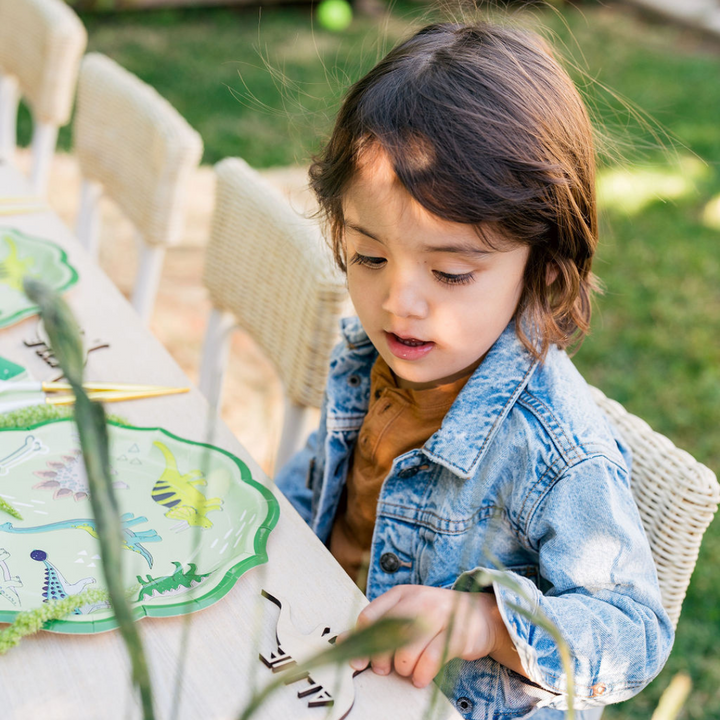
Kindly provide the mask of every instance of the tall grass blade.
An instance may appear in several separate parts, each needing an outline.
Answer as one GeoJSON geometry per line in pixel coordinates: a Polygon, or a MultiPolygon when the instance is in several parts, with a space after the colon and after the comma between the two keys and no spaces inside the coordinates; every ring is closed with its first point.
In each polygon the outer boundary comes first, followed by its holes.
{"type": "Polygon", "coordinates": [[[26,278],[24,282],[24,292],[39,308],[52,349],[76,397],[75,416],[90,489],[90,499],[96,524],[104,577],[115,616],[131,661],[133,682],[139,690],[144,720],[154,720],[151,684],[143,647],[123,585],[121,568],[122,528],[119,510],[111,483],[108,439],[105,413],[102,405],[89,400],[82,386],[84,363],[82,346],[78,327],[68,306],[57,294],[38,281],[26,278]]]}
{"type": "Polygon", "coordinates": [[[692,688],[692,683],[690,678],[685,672],[678,672],[672,679],[670,683],[661,696],[660,701],[650,720],[676,720],[682,709],[689,695],[692,688]]]}
{"type": "MultiPolygon", "coordinates": [[[[573,659],[568,645],[559,629],[539,607],[533,614],[517,604],[508,602],[507,607],[550,634],[557,646],[566,679],[567,710],[566,715],[566,720],[574,720],[574,674],[573,659]]],[[[505,574],[498,576],[479,571],[473,580],[478,589],[488,586],[495,582],[518,595],[531,605],[533,600],[528,597],[523,587],[509,575],[505,574]]]]}

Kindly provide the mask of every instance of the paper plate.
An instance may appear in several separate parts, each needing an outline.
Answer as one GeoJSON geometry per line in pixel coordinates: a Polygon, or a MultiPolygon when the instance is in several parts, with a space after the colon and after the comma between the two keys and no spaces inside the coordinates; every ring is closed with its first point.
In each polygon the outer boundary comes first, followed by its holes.
{"type": "Polygon", "coordinates": [[[68,263],[66,253],[54,243],[24,234],[14,229],[0,228],[0,327],[5,327],[37,313],[38,309],[22,292],[22,281],[25,276],[36,278],[58,292],[64,291],[77,282],[78,275],[75,269],[68,263]]]}
{"type": "MultiPolygon", "coordinates": [[[[125,588],[133,588],[132,603],[136,619],[146,616],[166,617],[185,614],[212,605],[225,595],[245,571],[267,560],[266,541],[279,516],[278,504],[271,492],[253,479],[246,464],[221,448],[185,440],[160,429],[108,424],[113,485],[122,514],[124,547],[121,555],[125,588]]],[[[0,622],[12,622],[19,611],[40,607],[43,602],[79,593],[85,586],[106,588],[76,426],[72,418],[47,422],[22,430],[0,430],[0,496],[8,500],[23,516],[22,521],[0,512],[0,622]]],[[[99,633],[118,626],[109,607],[102,605],[85,605],[66,619],[47,622],[47,630],[70,633],[99,633]]]]}

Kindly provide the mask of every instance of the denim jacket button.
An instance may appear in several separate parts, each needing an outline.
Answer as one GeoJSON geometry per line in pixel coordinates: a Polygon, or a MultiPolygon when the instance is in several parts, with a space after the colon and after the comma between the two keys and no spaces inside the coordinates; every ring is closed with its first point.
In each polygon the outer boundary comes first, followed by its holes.
{"type": "Polygon", "coordinates": [[[456,700],[456,705],[459,711],[464,714],[469,713],[473,710],[474,704],[469,698],[465,697],[461,697],[456,700]]]}
{"type": "Polygon", "coordinates": [[[606,688],[605,684],[601,683],[598,683],[592,687],[592,696],[595,697],[602,695],[605,692],[606,688]]]}
{"type": "Polygon", "coordinates": [[[358,375],[354,374],[350,375],[349,375],[347,379],[347,383],[352,387],[358,387],[361,383],[361,379],[358,375]]]}
{"type": "Polygon", "coordinates": [[[387,573],[393,573],[397,571],[400,566],[400,561],[397,555],[388,552],[381,555],[380,560],[380,565],[382,570],[387,573]]]}
{"type": "Polygon", "coordinates": [[[420,468],[419,466],[412,466],[414,467],[407,468],[398,472],[398,477],[404,479],[409,478],[415,475],[419,472],[420,468]]]}

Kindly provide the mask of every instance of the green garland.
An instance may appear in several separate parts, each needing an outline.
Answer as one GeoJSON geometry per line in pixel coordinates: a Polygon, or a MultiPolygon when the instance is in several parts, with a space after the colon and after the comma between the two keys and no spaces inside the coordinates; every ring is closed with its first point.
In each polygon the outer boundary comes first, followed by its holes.
{"type": "MultiPolygon", "coordinates": [[[[29,427],[46,421],[69,417],[73,417],[73,408],[68,406],[40,405],[36,405],[6,413],[0,415],[0,429],[20,429],[29,427]]],[[[108,415],[109,419],[124,425],[128,424],[127,420],[118,416],[112,415],[108,415]]]]}
{"type": "Polygon", "coordinates": [[[44,623],[51,620],[61,619],[71,613],[77,608],[90,603],[109,602],[109,596],[106,590],[85,588],[82,592],[59,600],[48,601],[41,606],[31,610],[20,612],[10,626],[0,631],[0,655],[4,655],[12,648],[19,644],[22,638],[35,633],[43,628],[44,623]]]}

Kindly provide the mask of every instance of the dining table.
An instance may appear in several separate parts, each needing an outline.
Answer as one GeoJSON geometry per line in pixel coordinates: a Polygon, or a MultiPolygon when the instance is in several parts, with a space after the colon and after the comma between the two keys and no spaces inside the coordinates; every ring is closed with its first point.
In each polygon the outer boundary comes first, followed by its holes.
{"type": "MultiPolygon", "coordinates": [[[[352,628],[358,615],[368,601],[247,450],[215,414],[166,349],[141,322],[134,309],[51,208],[40,204],[30,212],[12,213],[7,201],[0,216],[0,229],[10,229],[57,244],[67,255],[68,262],[77,270],[78,281],[63,294],[88,342],[98,349],[88,353],[85,377],[87,381],[191,387],[185,394],[116,403],[106,408],[136,427],[161,428],[181,438],[218,447],[240,459],[249,469],[254,480],[269,490],[277,501],[278,519],[267,540],[267,560],[245,571],[220,600],[189,615],[141,618],[137,623],[152,681],[155,717],[160,719],[215,720],[237,718],[254,693],[278,676],[260,658],[278,651],[276,627],[280,608],[266,596],[281,597],[296,632],[303,636],[322,624],[334,635],[352,628]]],[[[129,657],[118,629],[103,632],[71,633],[42,630],[25,638],[0,657],[0,719],[5,720],[107,720],[144,717],[132,680],[129,657]]],[[[354,677],[355,701],[347,717],[359,720],[442,718],[460,718],[454,706],[433,686],[418,690],[409,680],[394,673],[384,677],[368,670],[354,677]]],[[[38,335],[38,315],[0,329],[0,356],[26,368],[34,379],[44,381],[56,378],[60,371],[27,342],[38,335]]],[[[255,715],[259,718],[318,720],[335,717],[332,704],[310,704],[311,696],[299,697],[297,684],[286,684],[273,693],[255,715]]],[[[29,182],[13,164],[0,162],[0,199],[32,196],[29,182]]],[[[0,489],[12,483],[12,471],[0,479],[0,489]]]]}

